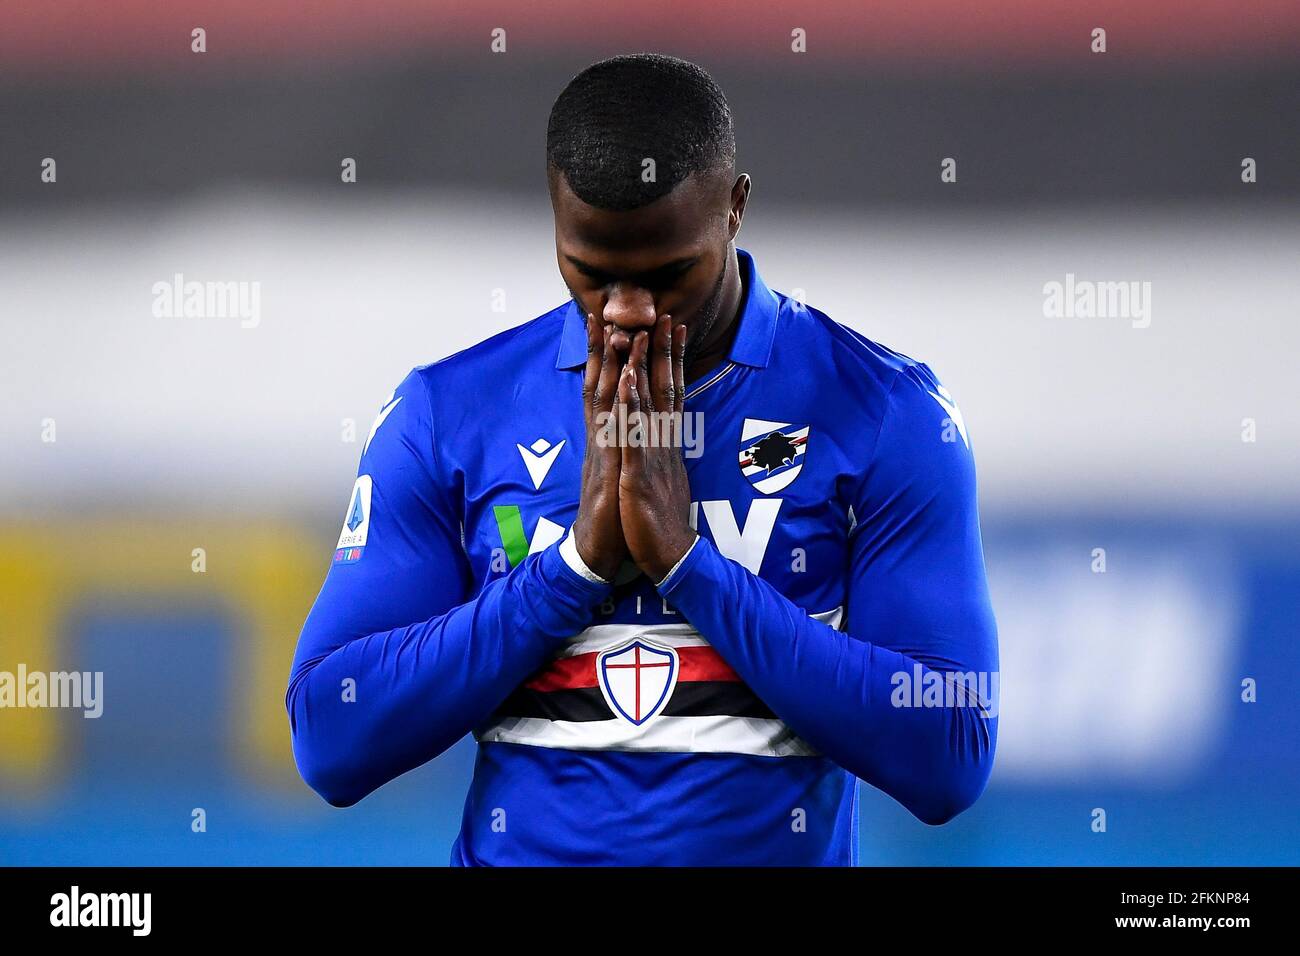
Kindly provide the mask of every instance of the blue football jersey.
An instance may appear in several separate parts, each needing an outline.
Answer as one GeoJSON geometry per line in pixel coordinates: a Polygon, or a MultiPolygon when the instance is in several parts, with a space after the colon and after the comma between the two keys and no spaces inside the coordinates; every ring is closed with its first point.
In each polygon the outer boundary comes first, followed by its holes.
{"type": "Polygon", "coordinates": [[[614,583],[601,582],[583,566],[568,534],[577,511],[585,437],[581,391],[587,344],[584,318],[573,301],[439,362],[414,369],[384,404],[366,442],[331,568],[301,635],[286,698],[297,763],[306,781],[334,805],[346,806],[472,733],[478,744],[475,771],[451,861],[456,864],[850,864],[856,856],[856,780],[882,789],[927,823],[942,823],[975,802],[988,780],[996,739],[997,642],[982,557],[970,436],[953,398],[927,366],[866,339],[816,310],[767,288],[746,251],[737,250],[745,293],[728,361],[687,387],[684,449],[697,543],[663,582],[653,582],[627,564],[614,583]]]}

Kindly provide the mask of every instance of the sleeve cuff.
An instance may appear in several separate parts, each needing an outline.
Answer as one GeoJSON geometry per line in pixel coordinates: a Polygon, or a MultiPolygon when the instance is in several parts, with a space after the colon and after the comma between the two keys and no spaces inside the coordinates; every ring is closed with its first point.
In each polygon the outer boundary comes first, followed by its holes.
{"type": "Polygon", "coordinates": [[[662,589],[668,584],[683,566],[700,541],[700,537],[697,533],[692,543],[682,556],[659,582],[655,585],[657,589],[662,589]]]}
{"type": "Polygon", "coordinates": [[[587,566],[579,554],[574,537],[572,527],[571,527],[560,545],[559,552],[565,563],[572,571],[593,584],[610,585],[612,582],[599,576],[587,566]]]}

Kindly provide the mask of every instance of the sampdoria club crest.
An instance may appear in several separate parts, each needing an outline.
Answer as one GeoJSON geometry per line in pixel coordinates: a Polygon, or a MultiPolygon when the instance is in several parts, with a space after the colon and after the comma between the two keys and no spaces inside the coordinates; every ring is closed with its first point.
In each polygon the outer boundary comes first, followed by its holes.
{"type": "Polygon", "coordinates": [[[677,681],[679,670],[678,655],[672,647],[658,645],[640,638],[598,655],[596,666],[599,687],[609,707],[620,718],[636,726],[641,726],[660,714],[669,701],[677,681]]]}
{"type": "Polygon", "coordinates": [[[748,418],[743,421],[739,453],[739,464],[742,472],[759,493],[771,494],[786,488],[800,474],[806,453],[810,427],[806,424],[785,423],[748,418]]]}

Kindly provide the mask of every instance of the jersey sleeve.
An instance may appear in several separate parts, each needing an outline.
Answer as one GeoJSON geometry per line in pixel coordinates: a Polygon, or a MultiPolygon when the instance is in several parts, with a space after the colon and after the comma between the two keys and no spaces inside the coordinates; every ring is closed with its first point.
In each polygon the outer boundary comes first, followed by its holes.
{"type": "Polygon", "coordinates": [[[434,410],[429,389],[417,369],[402,382],[381,410],[366,442],[331,567],[300,635],[285,699],[297,767],[306,782],[333,806],[350,806],[389,780],[434,758],[470,731],[567,638],[584,628],[610,588],[574,569],[558,542],[531,556],[473,596],[471,571],[464,550],[454,488],[440,472],[436,448],[434,410]]]}
{"type": "Polygon", "coordinates": [[[864,781],[889,794],[925,823],[942,824],[973,804],[988,782],[996,741],[997,639],[988,593],[977,514],[974,465],[965,424],[951,398],[924,364],[903,368],[894,379],[869,461],[851,495],[855,524],[849,534],[850,566],[845,631],[839,631],[813,617],[702,538],[659,587],[664,597],[685,615],[769,707],[812,746],[864,781]]]}

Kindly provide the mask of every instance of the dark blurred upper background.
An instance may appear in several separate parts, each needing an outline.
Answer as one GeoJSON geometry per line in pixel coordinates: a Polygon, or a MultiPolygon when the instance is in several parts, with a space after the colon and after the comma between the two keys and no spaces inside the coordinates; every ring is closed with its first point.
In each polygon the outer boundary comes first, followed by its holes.
{"type": "Polygon", "coordinates": [[[1259,161],[1270,198],[1300,196],[1300,6],[1289,0],[1231,2],[1006,0],[981,5],[954,0],[917,4],[735,2],[622,4],[497,2],[456,4],[393,0],[372,3],[237,0],[12,4],[0,16],[0,106],[5,136],[1,185],[8,201],[49,203],[122,196],[154,200],[234,183],[328,189],[338,154],[364,156],[366,190],[417,184],[536,193],[547,112],[559,88],[584,65],[614,53],[657,49],[697,60],[713,71],[733,102],[743,163],[768,194],[791,200],[843,204],[988,203],[1225,198],[1241,193],[1234,167],[1244,146],[1259,161]],[[36,156],[61,155],[67,179],[54,197],[25,171],[36,156]],[[931,169],[959,146],[964,173],[960,195],[943,192],[931,169]],[[191,53],[191,30],[206,30],[207,53],[191,53]],[[1106,53],[1093,53],[1091,30],[1106,30],[1106,53]],[[807,54],[792,54],[795,29],[805,30],[807,54]],[[497,29],[504,31],[504,54],[490,50],[497,29]]]}

